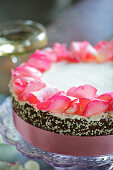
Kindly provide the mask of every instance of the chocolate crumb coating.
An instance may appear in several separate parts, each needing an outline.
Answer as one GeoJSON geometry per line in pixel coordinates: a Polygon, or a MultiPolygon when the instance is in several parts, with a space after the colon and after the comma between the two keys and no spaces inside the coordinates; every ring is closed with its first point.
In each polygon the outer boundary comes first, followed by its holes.
{"type": "Polygon", "coordinates": [[[77,136],[98,136],[109,135],[113,135],[113,118],[107,117],[109,118],[103,118],[98,121],[87,121],[84,117],[79,120],[75,118],[76,119],[68,118],[62,118],[58,117],[51,113],[46,111],[47,112],[44,112],[40,110],[38,110],[29,104],[27,103],[20,104],[20,102],[13,97],[12,98],[12,103],[13,109],[19,117],[23,119],[25,121],[34,126],[42,129],[60,134],[66,135],[77,136]]]}

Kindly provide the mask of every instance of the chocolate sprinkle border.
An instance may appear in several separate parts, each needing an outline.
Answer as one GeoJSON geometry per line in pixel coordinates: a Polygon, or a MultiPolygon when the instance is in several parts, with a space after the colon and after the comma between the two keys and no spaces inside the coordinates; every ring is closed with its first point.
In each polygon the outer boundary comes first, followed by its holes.
{"type": "Polygon", "coordinates": [[[62,119],[56,116],[55,116],[49,112],[44,112],[40,110],[36,110],[34,107],[27,103],[21,104],[20,103],[18,100],[17,101],[13,95],[12,99],[12,103],[13,109],[19,117],[23,119],[25,121],[34,126],[48,131],[53,132],[60,134],[66,135],[77,136],[98,136],[109,135],[113,135],[113,118],[108,117],[107,119],[103,118],[99,121],[87,121],[86,119],[82,118],[80,120],[76,119],[68,118],[67,117],[62,119]]]}

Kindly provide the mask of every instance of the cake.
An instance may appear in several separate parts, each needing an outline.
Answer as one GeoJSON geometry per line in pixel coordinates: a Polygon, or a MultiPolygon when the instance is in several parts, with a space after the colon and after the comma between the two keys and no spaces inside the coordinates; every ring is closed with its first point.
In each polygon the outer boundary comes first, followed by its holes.
{"type": "Polygon", "coordinates": [[[12,97],[12,105],[14,113],[25,122],[32,126],[45,131],[46,132],[52,132],[55,134],[67,136],[81,136],[85,137],[94,136],[102,136],[113,135],[113,77],[112,79],[113,71],[113,42],[112,40],[108,42],[106,41],[101,41],[97,43],[94,47],[87,41],[81,42],[72,42],[68,51],[65,44],[55,43],[52,48],[48,48],[41,50],[37,50],[32,54],[27,62],[22,64],[16,68],[16,71],[11,69],[12,76],[10,84],[10,90],[12,97]]]}

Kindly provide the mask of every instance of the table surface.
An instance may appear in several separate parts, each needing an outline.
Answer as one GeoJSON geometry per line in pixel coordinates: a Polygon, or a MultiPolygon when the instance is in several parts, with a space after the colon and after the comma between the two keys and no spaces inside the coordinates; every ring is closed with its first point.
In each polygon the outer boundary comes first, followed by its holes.
{"type": "MultiPolygon", "coordinates": [[[[112,38],[113,36],[113,2],[112,0],[106,1],[108,0],[97,0],[93,1],[89,0],[80,0],[73,4],[73,6],[70,6],[61,12],[55,14],[56,19],[48,26],[47,31],[49,40],[48,44],[51,45],[56,41],[63,42],[67,42],[65,43],[70,44],[70,42],[74,40],[79,41],[87,40],[94,44],[98,41],[104,39],[108,40],[112,38]]],[[[25,157],[20,153],[12,146],[7,145],[5,144],[1,144],[0,147],[0,161],[6,161],[13,162],[18,161],[22,164],[28,160],[29,159],[25,157]]],[[[41,168],[41,170],[52,170],[53,168],[47,164],[42,160],[37,160],[40,164],[41,168]]],[[[5,96],[1,95],[0,98],[0,103],[2,103],[5,98],[5,96]]],[[[77,170],[83,170],[83,168],[78,168],[77,166],[77,170]]],[[[1,5],[6,1],[0,1],[1,5]]]]}

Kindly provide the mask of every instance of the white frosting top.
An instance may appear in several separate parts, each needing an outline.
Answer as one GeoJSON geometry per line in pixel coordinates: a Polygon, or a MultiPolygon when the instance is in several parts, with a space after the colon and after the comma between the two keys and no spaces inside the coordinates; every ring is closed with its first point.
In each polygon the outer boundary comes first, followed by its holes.
{"type": "MultiPolygon", "coordinates": [[[[81,85],[88,84],[89,84],[97,88],[98,92],[98,94],[100,94],[113,91],[113,63],[111,62],[99,64],[95,63],[72,63],[60,62],[52,65],[52,68],[43,74],[43,80],[47,83],[51,85],[49,86],[54,86],[66,92],[67,92],[68,89],[74,86],[77,87],[81,85]]],[[[88,121],[98,121],[103,118],[107,118],[110,116],[106,113],[107,114],[103,113],[96,115],[92,116],[89,118],[86,117],[86,118],[79,115],[77,115],[54,113],[54,115],[63,119],[67,118],[78,119],[84,118],[85,119],[88,121]]],[[[23,105],[27,102],[24,101],[19,103],[23,105]]],[[[110,115],[113,119],[113,115],[111,113],[110,115]]],[[[37,111],[38,111],[37,107],[36,110],[37,111]]]]}
{"type": "Polygon", "coordinates": [[[58,88],[60,89],[58,90],[63,90],[66,92],[71,87],[75,86],[75,87],[86,84],[89,84],[97,88],[98,92],[96,93],[100,94],[113,91],[113,63],[111,62],[99,64],[95,63],[71,63],[61,62],[59,63],[53,64],[51,69],[43,74],[43,78],[46,82],[47,83],[58,88]]]}

